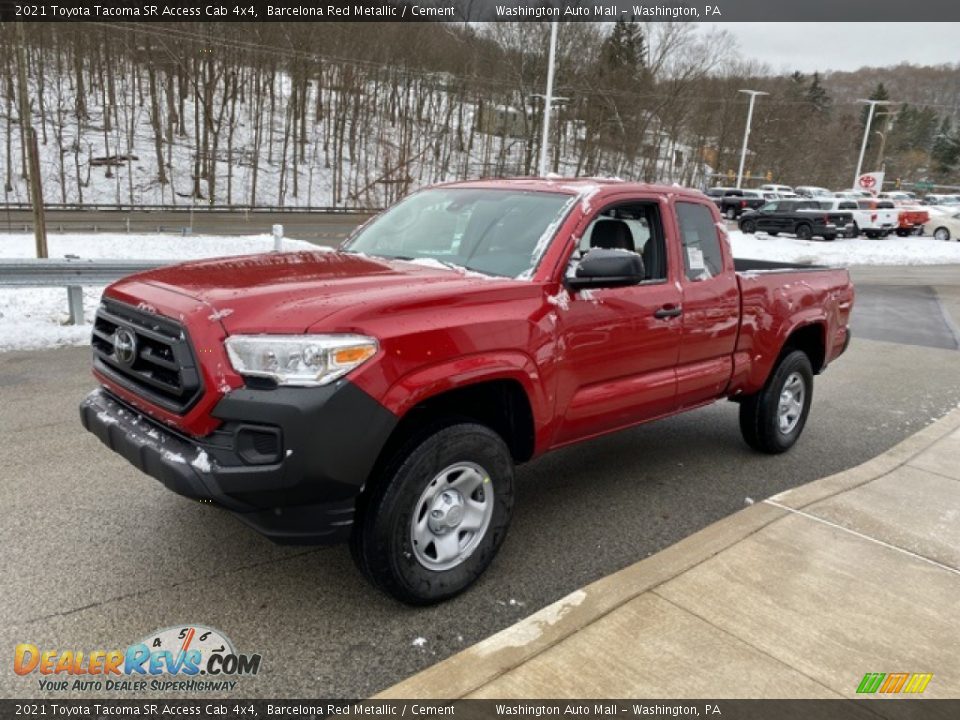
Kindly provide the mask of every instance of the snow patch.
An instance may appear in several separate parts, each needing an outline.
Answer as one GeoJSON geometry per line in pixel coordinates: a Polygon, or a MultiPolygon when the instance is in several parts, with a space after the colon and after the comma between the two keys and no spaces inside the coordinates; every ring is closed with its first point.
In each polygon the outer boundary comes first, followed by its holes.
{"type": "Polygon", "coordinates": [[[556,295],[547,296],[546,301],[550,304],[555,306],[564,311],[568,310],[569,308],[570,297],[566,289],[562,288],[556,295]]]}
{"type": "Polygon", "coordinates": [[[423,637],[417,637],[411,642],[412,646],[417,647],[424,647],[428,641],[423,637]]]}
{"type": "Polygon", "coordinates": [[[162,455],[163,458],[168,461],[180,464],[186,464],[186,460],[182,454],[177,453],[167,450],[165,450],[162,455]]]}
{"type": "Polygon", "coordinates": [[[728,233],[734,258],[765,260],[804,264],[814,264],[841,267],[853,265],[921,265],[960,264],[960,243],[938,241],[928,237],[910,237],[902,238],[892,235],[885,239],[839,238],[831,242],[813,240],[807,241],[781,236],[774,237],[763,234],[748,235],[734,229],[728,233]]]}
{"type": "Polygon", "coordinates": [[[208,316],[208,319],[212,321],[218,321],[225,318],[230,316],[233,312],[233,310],[229,308],[225,308],[217,311],[208,316]]]}
{"type": "Polygon", "coordinates": [[[197,456],[191,463],[191,466],[202,472],[208,473],[211,469],[211,463],[207,454],[204,450],[200,449],[197,456]]]}
{"type": "Polygon", "coordinates": [[[556,624],[571,611],[583,603],[588,594],[583,590],[578,590],[537,612],[513,626],[506,629],[477,644],[474,649],[479,656],[483,657],[505,649],[525,646],[539,639],[545,630],[556,624]]]}

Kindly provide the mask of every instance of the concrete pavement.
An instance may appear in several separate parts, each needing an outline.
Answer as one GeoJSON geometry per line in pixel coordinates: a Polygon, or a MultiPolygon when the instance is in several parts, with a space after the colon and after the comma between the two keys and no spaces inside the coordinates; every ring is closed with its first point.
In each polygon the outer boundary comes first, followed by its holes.
{"type": "Polygon", "coordinates": [[[853,698],[865,673],[933,673],[923,698],[960,698],[960,629],[956,612],[960,595],[960,413],[958,409],[875,458],[856,467],[761,500],[653,556],[576,591],[518,623],[381,693],[377,698],[541,698],[550,697],[791,698],[853,698]]]}

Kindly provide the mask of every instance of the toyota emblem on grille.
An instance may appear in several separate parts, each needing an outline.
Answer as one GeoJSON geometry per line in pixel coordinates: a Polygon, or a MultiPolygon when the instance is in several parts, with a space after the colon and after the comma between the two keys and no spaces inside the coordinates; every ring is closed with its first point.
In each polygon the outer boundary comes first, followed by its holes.
{"type": "Polygon", "coordinates": [[[135,362],[137,346],[135,334],[125,327],[118,327],[113,336],[113,354],[117,361],[125,365],[130,366],[135,362]]]}

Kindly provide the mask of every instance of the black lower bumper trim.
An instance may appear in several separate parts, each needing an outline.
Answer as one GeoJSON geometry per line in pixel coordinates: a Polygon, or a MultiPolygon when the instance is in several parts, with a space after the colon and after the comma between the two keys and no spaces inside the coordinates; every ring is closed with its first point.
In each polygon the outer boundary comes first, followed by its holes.
{"type": "Polygon", "coordinates": [[[335,387],[264,390],[238,389],[217,404],[213,414],[225,422],[206,438],[192,438],[153,421],[101,388],[89,394],[79,406],[83,426],[133,465],[180,495],[212,502],[234,513],[238,518],[276,542],[303,544],[340,542],[349,536],[356,500],[397,420],[392,414],[350,383],[342,382],[335,387]],[[252,426],[274,428],[281,444],[278,461],[270,464],[252,464],[240,438],[252,426]]]}

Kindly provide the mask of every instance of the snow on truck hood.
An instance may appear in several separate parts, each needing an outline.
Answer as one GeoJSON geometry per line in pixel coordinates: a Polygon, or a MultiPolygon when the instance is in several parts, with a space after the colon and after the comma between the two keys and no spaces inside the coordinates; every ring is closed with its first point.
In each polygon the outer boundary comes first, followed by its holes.
{"type": "MultiPolygon", "coordinates": [[[[164,267],[135,275],[130,279],[193,298],[207,305],[229,334],[303,332],[333,314],[347,311],[343,322],[349,322],[349,316],[417,297],[421,301],[428,296],[459,294],[471,288],[492,286],[491,278],[447,268],[437,263],[390,260],[344,253],[316,252],[275,253],[212,259],[164,267]]],[[[518,283],[504,278],[501,282],[518,283]]]]}

